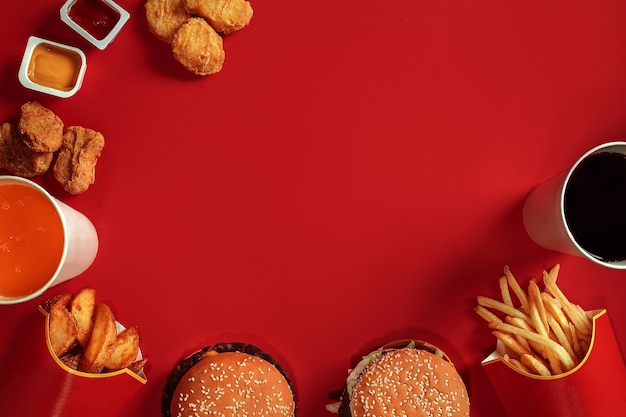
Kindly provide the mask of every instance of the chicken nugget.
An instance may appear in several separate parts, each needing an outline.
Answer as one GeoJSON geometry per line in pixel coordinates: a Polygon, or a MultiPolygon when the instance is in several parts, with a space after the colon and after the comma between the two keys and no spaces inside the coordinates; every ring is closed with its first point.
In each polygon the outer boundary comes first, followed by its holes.
{"type": "Polygon", "coordinates": [[[25,103],[21,107],[21,113],[18,125],[18,131],[22,136],[25,143],[30,149],[36,152],[55,152],[61,145],[64,125],[61,119],[49,109],[35,101],[25,103]]]}
{"type": "Polygon", "coordinates": [[[95,182],[95,169],[97,161],[101,153],[105,143],[104,138],[102,134],[91,129],[78,126],[69,126],[63,136],[62,144],[53,169],[54,175],[57,181],[62,185],[65,190],[71,194],[80,194],[87,190],[91,184],[95,182]]]}
{"type": "Polygon", "coordinates": [[[252,5],[247,0],[184,0],[184,5],[188,12],[206,19],[216,31],[224,34],[228,34],[243,28],[250,23],[253,13],[252,5]]]}
{"type": "Polygon", "coordinates": [[[175,33],[178,29],[192,15],[185,9],[183,0],[147,0],[145,4],[145,8],[148,27],[151,33],[161,40],[167,43],[171,43],[175,33]]]}
{"type": "Polygon", "coordinates": [[[222,37],[202,18],[198,17],[194,17],[187,20],[177,31],[171,44],[174,58],[188,70],[198,75],[209,75],[219,72],[222,68],[225,57],[222,37]]]}
{"type": "Polygon", "coordinates": [[[29,178],[46,172],[50,166],[53,156],[53,152],[36,152],[30,149],[24,142],[15,125],[5,121],[0,127],[0,166],[14,175],[29,178]]]}

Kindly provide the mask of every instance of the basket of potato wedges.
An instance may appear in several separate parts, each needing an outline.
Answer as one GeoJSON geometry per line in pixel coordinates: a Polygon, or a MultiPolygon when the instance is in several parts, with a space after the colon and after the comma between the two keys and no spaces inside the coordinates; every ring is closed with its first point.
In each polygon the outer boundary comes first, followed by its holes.
{"type": "Polygon", "coordinates": [[[139,346],[139,331],[137,326],[125,327],[118,323],[110,307],[104,303],[97,302],[95,289],[86,288],[74,294],[62,294],[47,300],[41,308],[47,313],[46,338],[49,350],[62,364],[71,370],[89,374],[109,373],[120,371],[129,371],[144,379],[143,368],[148,359],[142,357],[139,346]]]}
{"type": "Polygon", "coordinates": [[[139,327],[133,325],[125,326],[117,321],[110,306],[97,300],[95,289],[85,288],[73,294],[58,294],[44,301],[23,326],[17,334],[10,360],[5,358],[0,365],[0,369],[11,382],[0,391],[0,410],[3,417],[31,415],[35,416],[94,417],[118,415],[137,395],[147,382],[145,367],[147,360],[141,351],[139,327]]]}

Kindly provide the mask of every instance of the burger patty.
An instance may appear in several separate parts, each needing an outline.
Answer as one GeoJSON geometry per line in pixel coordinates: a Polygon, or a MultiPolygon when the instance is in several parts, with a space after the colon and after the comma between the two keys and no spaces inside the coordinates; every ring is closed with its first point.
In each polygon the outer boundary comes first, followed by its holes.
{"type": "MultiPolygon", "coordinates": [[[[235,343],[219,343],[212,346],[208,346],[179,361],[169,375],[163,390],[161,401],[161,409],[163,417],[171,417],[170,407],[174,393],[182,377],[197,363],[204,358],[206,352],[213,351],[220,353],[227,352],[239,352],[258,357],[272,364],[283,376],[288,383],[292,393],[294,390],[286,372],[270,355],[264,352],[259,348],[250,344],[234,342],[235,343]]],[[[294,412],[294,417],[296,416],[297,408],[294,412]]]]}

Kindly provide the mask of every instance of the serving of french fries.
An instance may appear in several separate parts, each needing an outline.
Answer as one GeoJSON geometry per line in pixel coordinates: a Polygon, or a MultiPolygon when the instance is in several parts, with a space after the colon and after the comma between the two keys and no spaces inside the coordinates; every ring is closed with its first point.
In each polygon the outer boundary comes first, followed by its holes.
{"type": "Polygon", "coordinates": [[[543,291],[536,279],[531,279],[526,290],[522,288],[508,266],[504,266],[504,273],[499,279],[501,299],[479,295],[474,311],[486,321],[494,336],[501,341],[508,351],[502,358],[513,366],[526,373],[544,376],[559,375],[576,367],[586,355],[590,344],[593,323],[591,319],[580,306],[569,301],[557,284],[560,264],[556,264],[551,270],[542,272],[543,291]]]}
{"type": "Polygon", "coordinates": [[[72,369],[89,373],[110,372],[126,368],[136,373],[140,372],[147,360],[146,358],[137,359],[139,350],[139,333],[136,325],[124,329],[118,334],[117,323],[113,313],[107,304],[96,302],[96,291],[91,288],[85,288],[74,294],[66,294],[58,295],[47,300],[42,307],[49,315],[48,332],[51,347],[54,353],[64,364],[72,369]]]}

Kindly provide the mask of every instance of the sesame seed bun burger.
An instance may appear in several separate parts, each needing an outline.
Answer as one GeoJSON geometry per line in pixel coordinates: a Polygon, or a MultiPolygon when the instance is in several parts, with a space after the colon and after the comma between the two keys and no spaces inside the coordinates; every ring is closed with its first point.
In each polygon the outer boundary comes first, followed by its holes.
{"type": "Polygon", "coordinates": [[[450,360],[444,352],[432,345],[421,341],[403,340],[390,343],[365,356],[349,374],[338,411],[340,417],[362,417],[392,415],[405,415],[415,417],[468,417],[470,408],[468,394],[464,383],[450,360]]]}
{"type": "Polygon", "coordinates": [[[292,385],[282,367],[270,356],[254,345],[242,343],[222,343],[206,347],[179,362],[170,373],[163,391],[161,403],[162,417],[239,416],[263,416],[296,417],[296,407],[292,385]]]}

